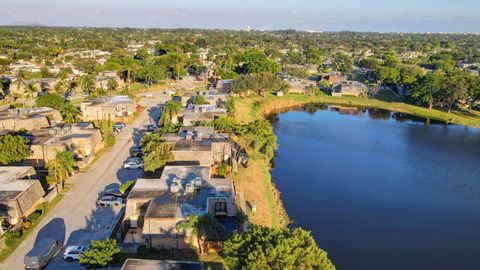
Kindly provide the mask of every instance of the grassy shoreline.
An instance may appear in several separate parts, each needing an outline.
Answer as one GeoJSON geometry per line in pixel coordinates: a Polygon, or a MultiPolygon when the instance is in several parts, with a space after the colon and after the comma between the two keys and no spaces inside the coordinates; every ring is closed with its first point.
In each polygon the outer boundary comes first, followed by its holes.
{"type": "MultiPolygon", "coordinates": [[[[235,98],[235,118],[242,123],[247,123],[267,116],[272,113],[287,110],[312,103],[317,103],[350,106],[369,107],[388,110],[441,121],[448,123],[463,125],[473,127],[480,128],[480,112],[455,110],[450,113],[434,109],[429,109],[401,102],[393,101],[384,101],[375,99],[352,97],[334,97],[323,94],[316,96],[310,96],[291,94],[287,94],[282,97],[277,97],[270,94],[266,97],[251,97],[243,99],[239,98],[235,98]]],[[[234,177],[240,191],[244,191],[247,201],[254,201],[257,207],[257,213],[249,213],[250,222],[271,227],[281,227],[287,225],[289,220],[280,198],[280,194],[271,179],[270,171],[270,166],[264,162],[255,160],[250,168],[241,171],[234,177]]]]}

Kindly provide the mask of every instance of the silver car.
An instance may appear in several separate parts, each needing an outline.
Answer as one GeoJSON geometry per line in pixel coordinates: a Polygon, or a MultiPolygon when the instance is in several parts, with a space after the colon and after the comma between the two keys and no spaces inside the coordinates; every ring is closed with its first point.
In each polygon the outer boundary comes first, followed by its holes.
{"type": "Polygon", "coordinates": [[[97,205],[102,206],[115,206],[122,205],[123,203],[123,199],[115,196],[108,195],[104,195],[97,200],[97,205]]]}

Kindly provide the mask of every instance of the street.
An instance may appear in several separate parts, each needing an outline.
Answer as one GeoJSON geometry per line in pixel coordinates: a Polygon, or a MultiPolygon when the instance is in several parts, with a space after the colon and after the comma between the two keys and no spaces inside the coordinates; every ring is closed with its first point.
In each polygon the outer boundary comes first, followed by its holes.
{"type": "MultiPolygon", "coordinates": [[[[144,98],[140,103],[145,109],[132,124],[128,124],[118,136],[115,146],[107,150],[99,160],[87,171],[73,176],[68,182],[73,183],[73,187],[64,197],[33,230],[29,235],[1,266],[1,269],[9,270],[16,269],[23,269],[23,260],[26,253],[31,250],[35,243],[44,238],[52,238],[63,241],[65,246],[72,245],[88,245],[91,239],[102,239],[109,235],[122,207],[100,207],[95,204],[100,192],[129,180],[135,180],[142,176],[143,170],[132,170],[122,169],[122,163],[128,158],[130,147],[140,140],[146,125],[151,124],[158,119],[160,111],[158,105],[166,101],[155,93],[152,98],[144,98]]],[[[46,269],[83,269],[78,262],[66,262],[62,257],[63,252],[51,261],[46,269]]]]}

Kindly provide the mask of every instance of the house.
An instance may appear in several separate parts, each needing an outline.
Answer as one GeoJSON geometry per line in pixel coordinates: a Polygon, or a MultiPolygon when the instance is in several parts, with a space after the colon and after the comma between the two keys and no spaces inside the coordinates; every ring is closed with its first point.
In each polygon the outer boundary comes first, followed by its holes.
{"type": "Polygon", "coordinates": [[[101,119],[109,119],[114,120],[118,117],[129,117],[133,115],[136,110],[137,106],[136,102],[132,99],[127,96],[116,96],[112,97],[106,97],[97,99],[93,99],[89,101],[80,103],[80,108],[82,112],[82,116],[85,121],[89,121],[101,119]]]}
{"type": "Polygon", "coordinates": [[[124,263],[120,270],[203,270],[204,266],[203,262],[180,261],[164,260],[135,259],[128,258],[124,263]]]}
{"type": "Polygon", "coordinates": [[[106,71],[99,73],[95,78],[95,88],[107,89],[109,80],[113,79],[117,83],[119,87],[123,85],[123,81],[118,75],[116,71],[106,71]]]}
{"type": "Polygon", "coordinates": [[[348,75],[344,75],[335,73],[331,73],[326,75],[322,79],[326,81],[331,85],[339,84],[341,81],[345,81],[348,80],[348,75]]]}
{"type": "Polygon", "coordinates": [[[216,84],[215,89],[220,93],[226,93],[230,91],[231,86],[233,82],[233,80],[219,80],[216,84]]]}
{"type": "Polygon", "coordinates": [[[332,93],[331,91],[332,96],[362,96],[368,93],[368,86],[362,83],[355,81],[342,81],[341,83],[337,84],[332,87],[332,93]]]}
{"type": "Polygon", "coordinates": [[[95,129],[91,123],[77,123],[73,124],[66,124],[56,125],[52,128],[48,129],[33,130],[26,135],[31,138],[30,149],[32,153],[25,162],[26,164],[43,167],[45,166],[47,162],[55,158],[57,151],[61,151],[66,150],[72,152],[77,163],[77,166],[84,167],[93,160],[95,156],[104,146],[104,142],[100,130],[96,128],[95,129]]]}
{"type": "Polygon", "coordinates": [[[32,109],[23,108],[11,109],[0,111],[0,131],[5,130],[32,130],[36,129],[47,128],[51,125],[63,121],[62,117],[59,111],[46,107],[41,107],[37,108],[30,108],[32,109]]]}
{"type": "Polygon", "coordinates": [[[221,116],[226,116],[228,111],[224,108],[219,108],[215,105],[208,104],[206,105],[200,105],[190,104],[187,108],[183,109],[179,112],[179,118],[182,122],[183,126],[192,126],[199,122],[211,122],[215,119],[221,116]]]}
{"type": "Polygon", "coordinates": [[[288,93],[303,94],[305,94],[307,90],[310,86],[316,86],[316,82],[314,81],[307,80],[303,80],[295,79],[297,80],[289,81],[288,80],[289,86],[288,93]]]}
{"type": "Polygon", "coordinates": [[[33,167],[25,166],[0,166],[0,216],[11,225],[17,224],[19,220],[26,217],[35,211],[36,207],[43,202],[44,190],[39,180],[33,167]]]}
{"type": "Polygon", "coordinates": [[[213,127],[182,127],[178,133],[169,133],[163,134],[161,138],[165,141],[173,143],[172,153],[174,156],[177,163],[201,165],[202,166],[210,166],[216,163],[227,161],[232,157],[232,148],[228,133],[215,133],[213,127]]]}
{"type": "Polygon", "coordinates": [[[160,178],[150,179],[138,179],[127,198],[125,213],[122,229],[126,236],[123,243],[146,243],[149,248],[164,249],[183,249],[192,247],[188,240],[190,236],[188,232],[184,232],[178,229],[178,225],[184,221],[190,215],[201,216],[208,213],[220,220],[232,220],[236,216],[235,193],[232,180],[211,178],[210,166],[166,166],[160,178]]]}
{"type": "Polygon", "coordinates": [[[206,101],[210,104],[219,107],[224,107],[226,103],[227,97],[225,93],[219,93],[216,91],[197,91],[197,96],[204,96],[206,101]]]}

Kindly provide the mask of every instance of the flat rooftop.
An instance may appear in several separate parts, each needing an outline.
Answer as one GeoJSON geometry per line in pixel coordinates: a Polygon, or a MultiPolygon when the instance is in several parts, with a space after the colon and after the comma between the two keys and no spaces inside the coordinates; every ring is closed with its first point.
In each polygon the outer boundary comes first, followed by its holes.
{"type": "Polygon", "coordinates": [[[140,259],[134,259],[129,258],[125,262],[120,270],[203,270],[204,268],[202,262],[178,261],[168,261],[140,259]]]}

